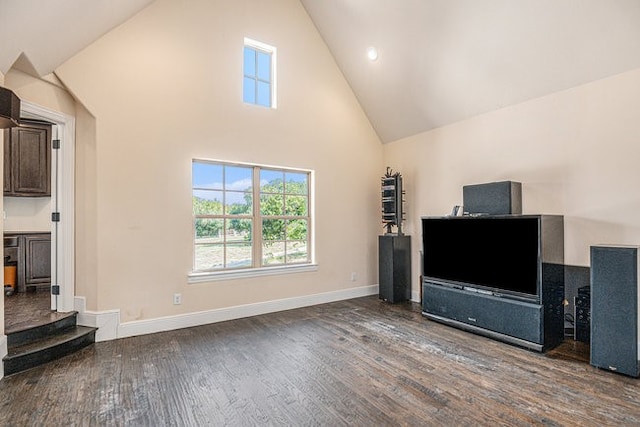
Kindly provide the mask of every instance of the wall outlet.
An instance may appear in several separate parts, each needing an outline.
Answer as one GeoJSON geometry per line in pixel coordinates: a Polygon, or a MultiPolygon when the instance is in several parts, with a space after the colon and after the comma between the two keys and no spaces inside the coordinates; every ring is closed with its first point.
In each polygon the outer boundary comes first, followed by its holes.
{"type": "Polygon", "coordinates": [[[357,281],[357,274],[356,272],[352,272],[351,275],[351,281],[353,282],[357,281]]]}
{"type": "Polygon", "coordinates": [[[180,305],[182,302],[182,295],[179,293],[175,293],[173,297],[173,304],[176,305],[180,305]]]}

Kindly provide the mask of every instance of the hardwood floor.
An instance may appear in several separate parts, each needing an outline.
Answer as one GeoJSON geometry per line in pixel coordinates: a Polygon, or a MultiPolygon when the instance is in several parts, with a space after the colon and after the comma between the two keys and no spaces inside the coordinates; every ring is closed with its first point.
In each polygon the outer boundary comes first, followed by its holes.
{"type": "Polygon", "coordinates": [[[25,292],[15,293],[10,296],[4,296],[4,300],[5,310],[4,314],[5,322],[5,334],[7,335],[14,332],[23,330],[59,319],[66,315],[50,310],[51,298],[51,294],[47,291],[38,291],[36,292],[25,292]]]}
{"type": "Polygon", "coordinates": [[[455,329],[422,318],[418,304],[387,304],[372,296],[351,300],[169,332],[98,343],[70,357],[0,380],[0,425],[217,426],[275,425],[372,426],[388,425],[455,426],[501,425],[516,426],[542,425],[561,426],[640,426],[640,380],[597,369],[588,365],[588,347],[571,340],[543,355],[455,329]]]}

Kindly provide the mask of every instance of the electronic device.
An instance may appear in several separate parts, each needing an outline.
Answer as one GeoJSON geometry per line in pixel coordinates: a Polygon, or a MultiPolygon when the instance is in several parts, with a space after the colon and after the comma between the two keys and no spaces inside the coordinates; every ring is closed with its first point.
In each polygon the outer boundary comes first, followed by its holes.
{"type": "Polygon", "coordinates": [[[640,318],[638,313],[640,305],[640,292],[638,291],[640,278],[640,246],[623,246],[600,245],[591,247],[591,310],[590,363],[594,366],[634,377],[640,377],[640,318]]]}
{"type": "Polygon", "coordinates": [[[423,218],[423,276],[449,285],[489,291],[495,294],[505,294],[532,300],[538,300],[541,272],[538,261],[540,244],[538,217],[534,216],[505,217],[495,216],[482,216],[473,217],[423,218]]]}
{"type": "Polygon", "coordinates": [[[422,261],[422,314],[432,320],[538,351],[545,351],[558,345],[564,339],[564,217],[557,215],[481,215],[456,217],[422,217],[423,242],[422,261]]]}
{"type": "Polygon", "coordinates": [[[468,185],[463,186],[463,202],[464,212],[470,214],[498,215],[513,214],[522,214],[522,186],[520,182],[506,181],[468,185]]]}

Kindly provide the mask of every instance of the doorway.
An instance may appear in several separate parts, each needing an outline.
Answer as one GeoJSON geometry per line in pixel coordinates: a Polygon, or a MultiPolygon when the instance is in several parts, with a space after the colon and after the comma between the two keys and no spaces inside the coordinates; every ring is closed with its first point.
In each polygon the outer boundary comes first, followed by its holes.
{"type": "Polygon", "coordinates": [[[51,221],[51,285],[53,291],[50,297],[46,297],[49,301],[50,310],[61,312],[68,312],[74,310],[75,285],[74,280],[74,200],[75,137],[75,118],[71,116],[22,100],[21,107],[21,117],[45,121],[52,123],[52,139],[59,141],[59,149],[53,149],[51,155],[51,211],[58,214],[59,221],[51,221]]]}

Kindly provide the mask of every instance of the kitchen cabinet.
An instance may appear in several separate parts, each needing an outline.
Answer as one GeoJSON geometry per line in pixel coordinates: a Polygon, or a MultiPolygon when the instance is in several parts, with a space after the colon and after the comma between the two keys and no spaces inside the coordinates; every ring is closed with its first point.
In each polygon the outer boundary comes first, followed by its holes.
{"type": "Polygon", "coordinates": [[[13,254],[12,258],[7,261],[17,262],[17,291],[22,292],[34,290],[46,290],[50,288],[51,282],[51,234],[43,232],[4,232],[5,248],[5,256],[9,253],[13,254]],[[17,246],[6,247],[9,241],[13,243],[16,242],[17,246]]]}
{"type": "Polygon", "coordinates": [[[51,195],[51,124],[42,122],[28,122],[22,121],[20,126],[5,130],[4,147],[4,196],[27,197],[43,197],[51,195]]]}
{"type": "Polygon", "coordinates": [[[24,275],[25,287],[29,288],[31,286],[48,287],[51,283],[51,237],[48,232],[47,234],[40,234],[26,235],[23,237],[25,250],[24,265],[24,275]]]}

